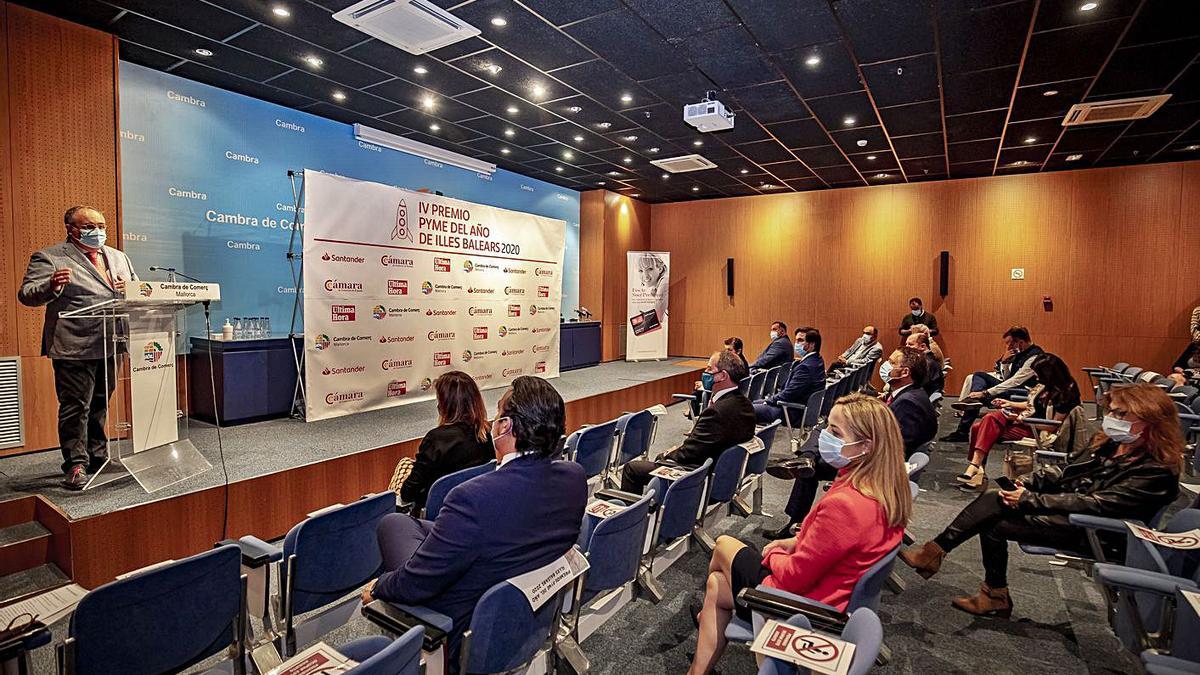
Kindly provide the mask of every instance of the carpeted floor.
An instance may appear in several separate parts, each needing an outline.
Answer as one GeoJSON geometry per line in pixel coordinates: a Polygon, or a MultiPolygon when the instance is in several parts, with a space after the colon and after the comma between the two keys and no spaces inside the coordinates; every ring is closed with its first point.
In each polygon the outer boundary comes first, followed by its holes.
{"type": "MultiPolygon", "coordinates": [[[[952,597],[975,592],[982,578],[978,547],[969,543],[951,554],[938,575],[927,582],[899,563],[896,567],[907,588],[898,595],[885,591],[880,608],[886,642],[893,652],[892,663],[873,672],[914,674],[945,673],[1003,674],[1074,673],[1141,673],[1138,660],[1121,649],[1105,621],[1102,596],[1080,570],[1050,566],[1045,558],[1029,557],[1011,545],[1010,586],[1016,607],[1011,621],[975,618],[950,608],[952,597]]],[[[659,605],[637,598],[582,644],[596,674],[683,673],[687,670],[696,635],[687,607],[700,593],[708,558],[695,548],[660,578],[667,595],[659,605]]],[[[919,542],[936,535],[972,497],[954,488],[953,479],[965,465],[962,444],[939,443],[925,474],[910,530],[919,542]]],[[[781,519],[748,518],[725,517],[715,530],[760,546],[765,542],[756,532],[764,525],[779,526],[781,519]]],[[[676,443],[691,425],[675,405],[660,426],[654,453],[676,443]]],[[[753,656],[743,646],[729,648],[717,669],[724,675],[756,673],[753,656]]],[[[325,638],[333,646],[376,630],[364,620],[358,617],[325,638]]],[[[780,513],[790,484],[768,478],[765,511],[780,513]]],[[[37,653],[36,673],[53,673],[53,651],[46,647],[37,653]]],[[[777,455],[787,454],[786,439],[782,431],[774,448],[777,455]]],[[[994,453],[988,473],[998,475],[1001,453],[994,453]]],[[[949,411],[942,418],[943,433],[953,427],[954,420],[949,411]]],[[[65,621],[55,626],[56,643],[64,637],[65,621]]],[[[1190,502],[1194,493],[1185,491],[1178,504],[1190,502]]]]}

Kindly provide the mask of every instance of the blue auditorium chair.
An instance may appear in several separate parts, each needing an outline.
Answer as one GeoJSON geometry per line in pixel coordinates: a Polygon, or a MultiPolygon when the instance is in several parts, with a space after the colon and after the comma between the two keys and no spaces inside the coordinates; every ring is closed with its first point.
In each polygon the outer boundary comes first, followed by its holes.
{"type": "Polygon", "coordinates": [[[446,497],[453,488],[478,476],[490,473],[496,469],[496,461],[492,460],[486,463],[473,467],[466,468],[441,477],[434,482],[428,492],[423,518],[430,521],[435,520],[446,497]]]}
{"type": "Polygon", "coordinates": [[[698,545],[707,553],[711,553],[715,545],[715,540],[708,530],[711,520],[715,520],[723,509],[727,510],[740,485],[747,461],[748,453],[746,448],[739,444],[726,449],[719,456],[712,472],[708,475],[702,504],[696,517],[693,535],[698,545]]]}
{"type": "MultiPolygon", "coordinates": [[[[851,613],[840,635],[841,639],[856,646],[847,675],[862,675],[870,671],[883,646],[883,631],[881,621],[875,612],[866,608],[861,608],[851,613]]],[[[763,662],[758,671],[758,675],[806,675],[811,672],[788,662],[768,657],[763,662]]],[[[812,625],[804,614],[796,614],[786,620],[786,624],[810,630],[812,625]]]]}
{"type": "Polygon", "coordinates": [[[611,465],[607,474],[610,484],[619,484],[619,471],[624,465],[633,460],[648,457],[658,418],[647,409],[636,412],[625,413],[617,419],[615,428],[616,440],[615,462],[611,465]]]}
{"type": "Polygon", "coordinates": [[[410,629],[394,640],[381,636],[372,636],[361,638],[337,648],[338,652],[350,659],[359,664],[340,675],[417,675],[422,672],[421,663],[421,649],[425,631],[423,626],[417,626],[410,629]]]}
{"type": "Polygon", "coordinates": [[[608,470],[614,446],[617,424],[617,420],[611,420],[603,423],[584,427],[570,434],[566,442],[566,453],[569,459],[581,465],[584,469],[586,478],[590,481],[595,478],[600,477],[608,470]]]}
{"type": "Polygon", "coordinates": [[[1141,652],[1142,661],[1149,675],[1193,675],[1200,674],[1200,616],[1193,605],[1183,594],[1183,590],[1176,590],[1174,603],[1175,609],[1175,621],[1173,629],[1174,634],[1169,655],[1154,649],[1141,652]]]}
{"type": "Polygon", "coordinates": [[[776,392],[779,384],[779,377],[784,365],[780,365],[767,369],[761,393],[764,398],[773,394],[776,392]]]}
{"type": "MultiPolygon", "coordinates": [[[[702,465],[676,480],[670,482],[656,476],[648,485],[645,492],[653,491],[655,495],[664,495],[658,507],[648,553],[638,578],[639,585],[656,604],[663,598],[663,591],[658,583],[654,569],[655,559],[692,534],[696,517],[703,498],[707,475],[713,463],[711,459],[706,459],[702,465]]],[[[687,549],[679,549],[680,554],[687,549]]]]}
{"type": "Polygon", "coordinates": [[[231,657],[233,673],[246,673],[246,581],[240,570],[241,556],[237,545],[227,544],[182,560],[147,569],[96,588],[82,598],[71,617],[66,640],[58,648],[59,672],[65,675],[87,675],[92,674],[151,675],[180,671],[224,651],[231,657]]]}
{"type": "Polygon", "coordinates": [[[906,462],[909,480],[915,483],[919,483],[920,478],[930,461],[930,457],[925,450],[930,446],[927,442],[911,455],[906,462]]]}
{"type": "Polygon", "coordinates": [[[763,443],[763,449],[749,454],[741,481],[731,502],[732,507],[743,516],[756,515],[769,516],[762,511],[764,486],[763,477],[770,459],[770,455],[777,432],[782,423],[782,420],[777,420],[755,430],[755,436],[763,443]],[[752,505],[747,505],[741,496],[747,489],[752,489],[752,505]]]}
{"type": "Polygon", "coordinates": [[[830,389],[828,386],[810,394],[805,404],[792,403],[783,401],[778,402],[783,410],[783,420],[789,432],[790,448],[793,453],[798,452],[799,448],[808,442],[812,432],[819,426],[825,401],[830,394],[830,389]]]}

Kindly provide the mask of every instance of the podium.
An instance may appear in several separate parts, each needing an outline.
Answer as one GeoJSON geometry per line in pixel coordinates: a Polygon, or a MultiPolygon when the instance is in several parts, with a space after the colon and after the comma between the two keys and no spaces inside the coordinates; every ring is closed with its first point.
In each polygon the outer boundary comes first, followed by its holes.
{"type": "Polygon", "coordinates": [[[189,306],[220,300],[219,286],[215,284],[168,281],[129,281],[125,287],[123,296],[61,314],[60,320],[89,321],[103,336],[106,357],[113,359],[114,367],[106,370],[106,378],[116,378],[116,382],[105,382],[106,386],[116,385],[109,409],[108,461],[92,475],[84,490],[92,489],[131,475],[148,494],[212,469],[211,465],[189,439],[188,417],[179,404],[179,396],[189,391],[186,380],[188,369],[178,367],[176,356],[182,343],[178,322],[180,313],[189,306]]]}

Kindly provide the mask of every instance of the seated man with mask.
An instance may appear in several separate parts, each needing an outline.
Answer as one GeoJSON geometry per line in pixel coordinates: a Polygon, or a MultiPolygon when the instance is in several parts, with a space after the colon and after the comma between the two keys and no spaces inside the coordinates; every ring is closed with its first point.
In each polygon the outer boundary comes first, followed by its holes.
{"type": "Polygon", "coordinates": [[[454,655],[479,599],[495,584],[546,565],[564,555],[577,541],[587,500],[587,485],[582,466],[572,462],[554,460],[561,453],[565,419],[563,399],[546,380],[521,375],[501,398],[490,431],[499,468],[461,484],[448,493],[434,523],[395,513],[384,517],[377,532],[386,572],[362,591],[364,604],[374,599],[425,606],[453,619],[450,652],[454,655]]]}
{"type": "Polygon", "coordinates": [[[641,494],[652,477],[651,472],[661,465],[681,466],[694,468],[702,465],[706,459],[717,460],[722,452],[730,447],[751,440],[755,429],[755,413],[750,403],[736,385],[747,373],[737,354],[729,350],[722,350],[712,355],[702,376],[704,388],[712,392],[711,403],[699,415],[688,435],[680,445],[660,455],[657,462],[640,460],[630,461],[622,470],[621,490],[641,494]]]}
{"type": "Polygon", "coordinates": [[[787,333],[787,324],[777,321],[770,325],[770,337],[771,341],[755,361],[749,365],[751,371],[764,370],[788,363],[792,358],[793,344],[787,333]]]}
{"type": "Polygon", "coordinates": [[[862,335],[847,349],[829,365],[828,372],[832,374],[844,368],[853,368],[876,361],[883,355],[883,347],[878,341],[878,330],[872,326],[865,326],[862,335]]]}
{"type": "Polygon", "coordinates": [[[795,343],[794,351],[798,360],[793,364],[787,380],[777,393],[754,403],[755,420],[760,424],[768,424],[773,421],[783,419],[783,408],[781,403],[805,404],[809,396],[824,387],[826,375],[823,360],[820,354],[821,338],[819,331],[809,327],[795,343]]]}

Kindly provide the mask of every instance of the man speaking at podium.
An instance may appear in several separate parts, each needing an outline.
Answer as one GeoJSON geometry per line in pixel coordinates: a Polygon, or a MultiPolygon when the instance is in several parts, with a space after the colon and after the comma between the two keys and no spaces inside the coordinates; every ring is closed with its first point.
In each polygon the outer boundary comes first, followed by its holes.
{"type": "Polygon", "coordinates": [[[58,431],[63,459],[64,487],[81,490],[88,483],[88,474],[97,470],[107,460],[107,439],[105,429],[108,402],[116,382],[113,358],[105,358],[104,329],[100,319],[58,320],[61,313],[86,307],[119,297],[127,280],[138,280],[129,259],[122,251],[106,246],[106,224],[103,214],[91,207],[73,206],[64,213],[67,241],[33,252],[18,295],[19,302],[28,306],[46,306],[41,352],[52,360],[57,398],[59,402],[58,431]]]}

